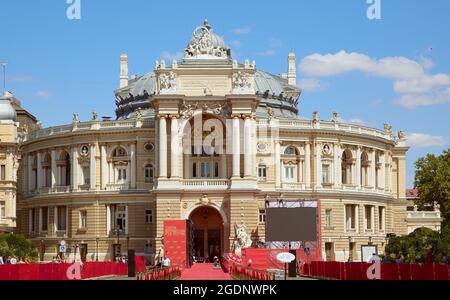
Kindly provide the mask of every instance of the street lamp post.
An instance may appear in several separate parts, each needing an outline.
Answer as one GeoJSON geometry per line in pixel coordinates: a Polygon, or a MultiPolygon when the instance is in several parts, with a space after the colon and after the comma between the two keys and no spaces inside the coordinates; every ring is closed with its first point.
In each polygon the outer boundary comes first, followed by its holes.
{"type": "Polygon", "coordinates": [[[74,260],[74,264],[76,262],[77,252],[77,248],[79,247],[78,243],[75,243],[75,249],[74,260]]]}
{"type": "Polygon", "coordinates": [[[96,241],[96,262],[98,262],[98,254],[99,250],[98,249],[99,243],[99,239],[97,236],[96,241]]]}
{"type": "Polygon", "coordinates": [[[45,248],[44,241],[45,240],[41,239],[41,250],[40,261],[43,262],[44,260],[45,248]]]}
{"type": "Polygon", "coordinates": [[[351,247],[352,239],[352,237],[350,236],[348,237],[349,243],[349,256],[348,260],[350,263],[353,259],[353,255],[351,247]]]}

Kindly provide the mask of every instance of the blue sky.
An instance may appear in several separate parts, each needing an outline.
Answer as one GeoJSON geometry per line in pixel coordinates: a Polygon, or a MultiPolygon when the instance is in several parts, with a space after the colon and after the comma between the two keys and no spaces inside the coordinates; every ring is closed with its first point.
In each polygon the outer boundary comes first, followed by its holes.
{"type": "Polygon", "coordinates": [[[258,68],[277,74],[287,71],[287,53],[293,50],[297,55],[299,85],[304,88],[300,106],[301,117],[311,117],[313,111],[318,110],[321,118],[330,119],[333,111],[339,112],[342,120],[360,123],[381,129],[386,121],[392,124],[395,130],[402,129],[409,135],[412,148],[408,155],[408,186],[412,186],[415,159],[428,153],[439,153],[450,146],[450,37],[448,33],[450,4],[449,0],[381,0],[381,20],[368,20],[366,12],[369,6],[365,0],[334,1],[330,0],[300,1],[173,1],[117,0],[81,0],[81,20],[70,20],[66,18],[67,0],[12,1],[0,0],[0,14],[2,18],[0,29],[0,61],[8,61],[7,89],[12,91],[22,102],[24,107],[37,116],[46,127],[70,123],[73,112],[79,112],[81,120],[88,120],[94,108],[101,115],[114,115],[114,89],[118,87],[120,53],[129,54],[130,73],[141,75],[153,69],[155,60],[179,56],[190,37],[193,29],[207,17],[217,33],[223,36],[237,58],[256,60],[258,68]]]}

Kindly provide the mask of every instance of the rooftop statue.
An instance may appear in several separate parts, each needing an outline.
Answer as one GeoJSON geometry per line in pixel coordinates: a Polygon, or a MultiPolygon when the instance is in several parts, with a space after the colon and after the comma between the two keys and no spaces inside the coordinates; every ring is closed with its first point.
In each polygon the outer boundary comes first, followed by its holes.
{"type": "Polygon", "coordinates": [[[205,20],[204,24],[196,28],[193,33],[193,36],[189,44],[185,50],[185,58],[199,58],[204,57],[223,58],[227,58],[228,56],[227,50],[221,38],[212,33],[212,29],[207,20],[205,20]],[[213,35],[214,37],[217,40],[213,40],[213,35]]]}

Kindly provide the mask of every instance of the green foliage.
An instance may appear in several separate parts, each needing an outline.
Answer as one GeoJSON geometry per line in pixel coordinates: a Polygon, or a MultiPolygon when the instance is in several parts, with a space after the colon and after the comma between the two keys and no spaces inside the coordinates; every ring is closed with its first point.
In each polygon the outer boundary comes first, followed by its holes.
{"type": "Polygon", "coordinates": [[[418,189],[419,197],[415,204],[421,209],[425,209],[430,206],[438,206],[441,212],[441,215],[443,219],[442,227],[445,228],[450,226],[450,149],[439,156],[432,155],[428,155],[424,158],[420,158],[416,163],[415,187],[418,189]]]}
{"type": "Polygon", "coordinates": [[[440,233],[427,228],[420,228],[407,236],[397,237],[391,238],[386,248],[386,254],[389,260],[394,261],[400,257],[404,263],[440,263],[447,262],[450,246],[450,228],[446,227],[440,233]]]}
{"type": "Polygon", "coordinates": [[[17,259],[26,258],[32,261],[38,261],[38,251],[36,247],[28,240],[22,235],[10,234],[2,234],[0,237],[0,254],[5,260],[9,257],[16,257],[17,259]]]}

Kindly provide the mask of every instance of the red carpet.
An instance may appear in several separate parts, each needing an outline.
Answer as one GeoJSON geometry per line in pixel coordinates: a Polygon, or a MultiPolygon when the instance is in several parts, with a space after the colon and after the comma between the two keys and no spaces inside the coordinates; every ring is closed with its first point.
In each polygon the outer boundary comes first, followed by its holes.
{"type": "Polygon", "coordinates": [[[214,269],[213,264],[209,264],[197,263],[199,264],[194,264],[192,268],[188,269],[184,269],[180,278],[180,280],[232,280],[230,274],[226,273],[221,269],[217,270],[214,269]]]}

